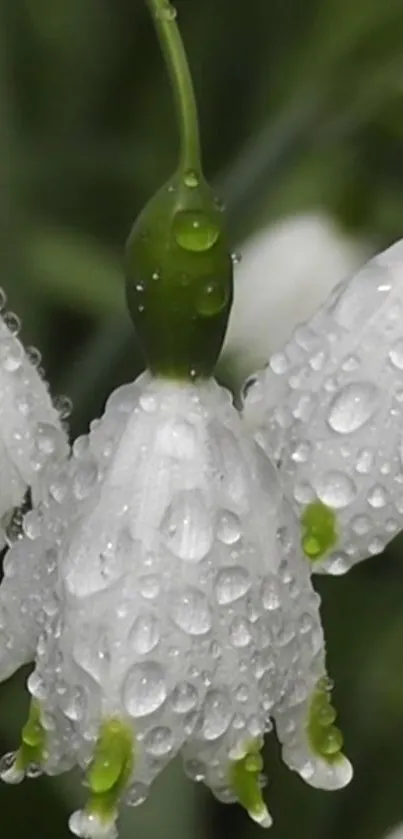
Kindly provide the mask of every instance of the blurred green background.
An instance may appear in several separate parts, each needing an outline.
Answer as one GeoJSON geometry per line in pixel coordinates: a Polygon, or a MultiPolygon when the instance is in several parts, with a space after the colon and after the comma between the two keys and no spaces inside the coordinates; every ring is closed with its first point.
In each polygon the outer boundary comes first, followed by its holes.
{"type": "MultiPolygon", "coordinates": [[[[174,168],[177,138],[169,86],[144,0],[0,0],[0,256],[2,281],[11,306],[22,317],[24,342],[40,347],[53,391],[66,393],[74,400],[73,434],[84,431],[90,419],[99,414],[109,390],[138,371],[142,363],[123,303],[122,248],[136,213],[174,168]]],[[[403,0],[176,0],[178,19],[187,45],[199,102],[206,171],[225,200],[234,248],[263,220],[274,221],[293,212],[327,210],[351,234],[368,239],[376,250],[403,235],[403,0]]],[[[365,563],[344,579],[318,579],[328,644],[329,668],[336,681],[336,697],[348,752],[355,765],[355,778],[347,790],[332,794],[311,790],[281,765],[275,743],[267,742],[268,801],[275,820],[271,839],[376,839],[403,819],[403,563],[399,539],[384,556],[365,563]]],[[[208,839],[252,839],[260,834],[239,809],[221,806],[204,790],[185,780],[176,763],[160,779],[148,804],[122,815],[121,838],[208,839]]],[[[15,788],[0,787],[0,837],[67,838],[67,816],[83,795],[78,779],[73,776],[52,781],[44,779],[15,788]]],[[[26,712],[22,673],[0,688],[0,745],[4,752],[14,746],[26,712]]]]}

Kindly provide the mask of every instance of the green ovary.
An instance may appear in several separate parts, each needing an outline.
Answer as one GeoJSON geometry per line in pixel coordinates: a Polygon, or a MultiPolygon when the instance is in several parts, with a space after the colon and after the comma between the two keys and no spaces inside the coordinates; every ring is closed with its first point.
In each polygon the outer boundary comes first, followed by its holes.
{"type": "Polygon", "coordinates": [[[308,505],[304,510],[301,516],[301,522],[302,534],[301,543],[303,552],[310,560],[314,562],[320,559],[336,545],[338,538],[336,526],[337,522],[336,515],[334,511],[321,502],[317,501],[308,505]]]}
{"type": "Polygon", "coordinates": [[[87,813],[95,815],[103,821],[108,822],[115,818],[118,803],[128,783],[133,767],[133,739],[131,729],[118,719],[112,719],[103,722],[95,748],[93,759],[87,773],[87,780],[91,793],[85,808],[87,813]]]}
{"type": "Polygon", "coordinates": [[[312,750],[318,755],[328,762],[331,763],[340,758],[340,754],[343,746],[343,737],[341,732],[334,724],[336,717],[336,712],[330,701],[330,696],[326,678],[319,680],[319,681],[313,694],[307,730],[308,737],[312,750]]]}
{"type": "Polygon", "coordinates": [[[271,823],[271,819],[263,799],[260,782],[260,777],[263,767],[263,761],[260,751],[262,744],[260,741],[255,741],[249,745],[247,754],[241,759],[232,763],[229,777],[230,785],[237,797],[239,802],[247,811],[253,820],[265,827],[269,827],[271,823]]]}
{"type": "Polygon", "coordinates": [[[16,756],[16,766],[24,772],[29,767],[35,765],[41,766],[45,758],[46,744],[46,733],[41,721],[41,714],[39,702],[33,700],[30,705],[30,709],[28,719],[21,733],[21,743],[16,756]]]}

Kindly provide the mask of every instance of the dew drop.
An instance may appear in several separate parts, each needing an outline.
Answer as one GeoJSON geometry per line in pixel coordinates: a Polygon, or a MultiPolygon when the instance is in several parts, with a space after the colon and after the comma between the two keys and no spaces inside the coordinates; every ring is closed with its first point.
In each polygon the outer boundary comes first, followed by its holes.
{"type": "Polygon", "coordinates": [[[12,312],[8,312],[4,314],[3,320],[8,329],[11,334],[17,336],[21,328],[21,324],[20,320],[16,314],[12,312]]]}
{"type": "Polygon", "coordinates": [[[184,181],[186,186],[193,189],[199,186],[199,178],[197,172],[193,170],[187,170],[184,175],[184,181]]]}
{"type": "Polygon", "coordinates": [[[227,545],[235,544],[240,539],[241,533],[241,523],[239,517],[234,513],[229,510],[224,510],[219,517],[217,525],[217,536],[220,541],[227,545]]]}
{"type": "Polygon", "coordinates": [[[5,371],[12,373],[19,369],[22,363],[23,355],[23,349],[21,343],[14,338],[3,338],[0,342],[0,364],[5,371]]]}
{"type": "Polygon", "coordinates": [[[273,578],[266,578],[263,582],[261,591],[263,608],[268,611],[273,611],[278,609],[281,604],[279,590],[277,581],[273,578]]]}
{"type": "Polygon", "coordinates": [[[232,603],[245,595],[250,588],[251,582],[247,570],[240,566],[235,565],[223,568],[216,574],[215,589],[216,598],[219,604],[224,605],[232,603]]]}
{"type": "Polygon", "coordinates": [[[214,536],[212,522],[212,517],[205,504],[202,493],[198,490],[188,490],[177,494],[168,508],[161,524],[161,534],[169,550],[179,558],[191,562],[197,562],[203,559],[211,549],[214,536]]]}
{"type": "Polygon", "coordinates": [[[391,349],[389,353],[389,358],[393,366],[399,370],[403,370],[403,340],[398,340],[391,349]]]}
{"type": "Polygon", "coordinates": [[[216,243],[220,235],[220,230],[216,223],[203,212],[194,210],[183,210],[176,214],[173,221],[173,235],[178,245],[184,250],[194,252],[204,252],[210,250],[216,243]]]}
{"type": "Polygon", "coordinates": [[[149,789],[146,785],[140,782],[137,782],[129,787],[124,798],[125,803],[129,806],[135,807],[143,804],[146,800],[148,795],[149,789]]]}
{"type": "Polygon", "coordinates": [[[170,21],[174,21],[177,15],[177,12],[173,5],[167,0],[163,4],[162,8],[158,9],[157,13],[157,17],[163,20],[170,21]]]}
{"type": "Polygon", "coordinates": [[[341,509],[347,506],[354,498],[356,491],[354,483],[348,476],[341,472],[337,471],[329,471],[316,480],[315,488],[319,499],[325,504],[335,509],[341,509]]]}
{"type": "Polygon", "coordinates": [[[164,726],[159,726],[148,732],[144,741],[144,747],[147,752],[154,757],[158,758],[165,757],[172,751],[174,740],[172,730],[164,726]]]}
{"type": "Polygon", "coordinates": [[[328,424],[335,431],[340,434],[348,434],[356,431],[362,427],[372,416],[378,404],[378,388],[370,383],[350,383],[343,388],[334,398],[331,403],[328,418],[328,424]]]}
{"type": "Polygon", "coordinates": [[[232,714],[230,697],[223,691],[213,689],[207,693],[204,704],[203,725],[202,733],[205,739],[209,741],[219,739],[226,731],[230,723],[232,714]]]}
{"type": "Polygon", "coordinates": [[[171,701],[174,712],[181,714],[186,714],[193,710],[196,706],[198,701],[198,694],[196,688],[191,683],[183,682],[177,685],[172,694],[171,701]]]}
{"type": "Polygon", "coordinates": [[[233,620],[230,627],[230,640],[234,647],[239,648],[246,647],[251,642],[252,638],[249,628],[248,620],[237,615],[233,620]]]}
{"type": "Polygon", "coordinates": [[[70,416],[72,409],[72,402],[69,397],[62,395],[55,398],[53,403],[56,410],[59,414],[61,420],[65,420],[70,416]]]}
{"type": "Polygon", "coordinates": [[[204,635],[210,630],[212,621],[211,611],[206,596],[196,589],[188,588],[187,590],[174,598],[171,609],[172,617],[177,626],[187,634],[194,636],[204,635]]]}
{"type": "Polygon", "coordinates": [[[376,509],[381,509],[386,505],[387,501],[387,494],[385,490],[382,486],[377,484],[372,487],[369,491],[367,498],[370,506],[376,509]]]}
{"type": "Polygon", "coordinates": [[[157,645],[160,639],[159,627],[156,618],[150,614],[145,614],[139,616],[135,621],[131,629],[129,636],[129,642],[140,655],[145,655],[152,651],[157,645]]]}
{"type": "Polygon", "coordinates": [[[146,662],[142,664],[136,664],[128,671],[123,688],[123,694],[125,706],[129,714],[133,717],[137,718],[146,716],[156,711],[164,702],[167,695],[167,691],[165,677],[163,669],[160,665],[154,662],[146,662]]]}
{"type": "Polygon", "coordinates": [[[203,284],[198,293],[196,300],[196,308],[200,315],[208,317],[216,315],[226,306],[229,295],[229,290],[227,284],[217,280],[210,280],[203,284]]]}

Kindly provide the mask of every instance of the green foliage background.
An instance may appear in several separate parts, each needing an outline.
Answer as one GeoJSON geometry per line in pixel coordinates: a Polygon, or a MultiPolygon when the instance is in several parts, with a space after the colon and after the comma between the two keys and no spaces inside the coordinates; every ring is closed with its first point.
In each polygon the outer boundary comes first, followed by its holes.
{"type": "MultiPolygon", "coordinates": [[[[11,306],[22,317],[24,341],[40,347],[54,392],[66,392],[74,399],[73,433],[84,431],[90,419],[100,413],[109,390],[141,369],[141,360],[123,303],[122,248],[135,215],[174,167],[177,139],[170,93],[159,50],[143,0],[0,0],[0,272],[11,306]]],[[[380,248],[403,235],[403,1],[393,0],[175,0],[194,75],[200,107],[206,170],[225,199],[234,246],[263,218],[274,219],[292,211],[325,207],[350,231],[365,234],[380,248]]],[[[281,766],[274,742],[267,744],[268,799],[275,821],[271,839],[376,839],[403,818],[403,562],[399,540],[383,557],[366,562],[344,579],[319,580],[332,674],[348,752],[356,766],[355,779],[347,790],[332,795],[312,790],[281,766]]],[[[223,807],[185,779],[176,763],[160,779],[148,804],[123,816],[121,838],[208,839],[253,839],[260,832],[238,808],[223,807]]],[[[0,787],[0,834],[3,839],[67,837],[67,815],[83,795],[77,777],[43,779],[14,789],[0,787]]],[[[22,673],[0,688],[0,744],[3,752],[14,746],[27,709],[22,673]]]]}

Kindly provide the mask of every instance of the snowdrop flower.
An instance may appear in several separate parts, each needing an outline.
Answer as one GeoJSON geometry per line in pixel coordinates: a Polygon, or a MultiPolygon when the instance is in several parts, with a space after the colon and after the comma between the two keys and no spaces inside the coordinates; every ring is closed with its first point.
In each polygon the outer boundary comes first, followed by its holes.
{"type": "Polygon", "coordinates": [[[255,233],[242,247],[242,260],[237,271],[235,297],[223,350],[223,361],[236,387],[240,386],[245,378],[264,365],[271,356],[280,349],[298,324],[312,316],[338,282],[358,269],[369,253],[365,242],[358,242],[340,231],[332,220],[325,214],[306,213],[284,219],[255,233]]]}
{"type": "MultiPolygon", "coordinates": [[[[14,509],[22,504],[26,491],[30,488],[34,505],[41,497],[41,480],[44,467],[54,460],[64,456],[67,450],[66,438],[61,426],[59,410],[52,403],[47,387],[37,369],[40,359],[39,353],[32,349],[27,353],[18,337],[19,321],[13,313],[7,312],[0,319],[0,544],[0,548],[5,544],[7,527],[14,509]]],[[[4,307],[5,298],[3,293],[1,302],[4,307]]]]}
{"type": "Polygon", "coordinates": [[[244,417],[266,451],[277,461],[283,486],[301,521],[303,547],[307,556],[319,564],[319,568],[338,575],[369,555],[380,553],[403,525],[403,472],[402,449],[403,389],[403,240],[373,259],[352,278],[341,283],[307,324],[297,328],[288,344],[271,358],[269,366],[247,383],[244,396],[244,417]]]}
{"type": "Polygon", "coordinates": [[[43,770],[53,775],[77,763],[86,771],[91,794],[87,807],[71,816],[70,829],[81,837],[115,836],[118,800],[135,806],[145,800],[151,783],[170,759],[181,751],[189,776],[204,781],[222,801],[241,801],[255,820],[265,827],[272,823],[261,794],[263,736],[275,723],[285,762],[312,785],[332,789],[345,785],[351,777],[350,763],[341,755],[342,737],[334,722],[319,613],[319,599],[312,589],[308,565],[295,551],[298,540],[294,518],[283,502],[275,468],[246,434],[228,393],[210,378],[197,382],[178,382],[144,373],[135,383],[120,388],[109,398],[103,418],[93,424],[90,435],[76,441],[72,458],[56,484],[52,477],[39,525],[9,552],[9,565],[38,556],[44,545],[53,543],[53,567],[45,562],[48,584],[40,617],[32,606],[32,586],[26,585],[24,612],[32,611],[42,630],[36,652],[36,666],[27,683],[34,702],[19,752],[3,759],[2,779],[14,782],[43,770]]]}
{"type": "Polygon", "coordinates": [[[76,440],[70,459],[45,471],[41,504],[24,518],[24,536],[9,551],[0,596],[1,613],[0,677],[5,677],[31,656],[36,662],[27,684],[33,701],[18,751],[3,758],[0,776],[11,784],[43,772],[56,775],[76,764],[85,771],[89,795],[86,807],[70,816],[70,831],[84,839],[115,839],[119,803],[138,805],[147,797],[151,783],[170,759],[181,753],[188,775],[207,784],[222,801],[239,801],[261,826],[272,823],[262,795],[262,737],[275,725],[285,762],[312,786],[335,790],[351,779],[352,768],[342,752],[342,738],[331,702],[318,597],[312,587],[309,567],[299,547],[299,528],[270,459],[249,435],[227,392],[212,378],[225,335],[233,294],[233,265],[219,207],[202,175],[192,88],[174,14],[166,0],[148,0],[171,68],[179,109],[183,140],[178,171],[142,211],[129,240],[127,297],[130,312],[147,360],[148,373],[110,395],[103,418],[92,423],[89,435],[76,440]],[[1,599],[7,585],[15,586],[8,603],[1,599]]]}

